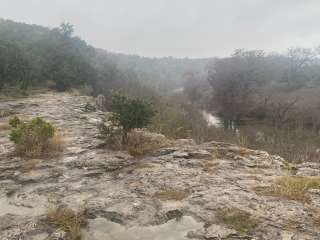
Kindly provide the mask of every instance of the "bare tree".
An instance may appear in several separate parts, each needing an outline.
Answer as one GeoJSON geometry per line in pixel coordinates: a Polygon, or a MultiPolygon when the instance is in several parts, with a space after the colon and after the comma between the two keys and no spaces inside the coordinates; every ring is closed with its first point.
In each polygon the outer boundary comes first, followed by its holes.
{"type": "Polygon", "coordinates": [[[294,100],[283,102],[285,101],[274,102],[269,105],[272,123],[273,125],[274,126],[278,128],[282,128],[283,126],[288,124],[291,119],[293,112],[294,111],[296,107],[296,103],[298,102],[298,99],[294,99],[294,100]]]}
{"type": "Polygon", "coordinates": [[[288,59],[288,65],[283,78],[284,78],[284,82],[286,82],[288,86],[289,87],[290,87],[294,84],[302,83],[305,79],[306,81],[305,67],[309,65],[310,65],[317,55],[317,51],[312,50],[312,49],[296,47],[297,48],[289,48],[286,55],[288,59]]]}
{"type": "Polygon", "coordinates": [[[208,80],[212,87],[214,92],[212,101],[214,106],[226,120],[239,120],[250,112],[252,106],[254,93],[257,86],[263,83],[264,79],[263,62],[264,64],[264,51],[252,51],[236,50],[231,58],[219,59],[215,61],[211,67],[209,67],[208,80]]]}

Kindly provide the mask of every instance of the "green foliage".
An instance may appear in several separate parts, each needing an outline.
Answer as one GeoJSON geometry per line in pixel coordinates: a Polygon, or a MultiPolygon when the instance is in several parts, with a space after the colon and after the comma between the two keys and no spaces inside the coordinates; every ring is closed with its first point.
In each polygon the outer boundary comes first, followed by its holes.
{"type": "MultiPolygon", "coordinates": [[[[153,119],[152,124],[148,128],[152,131],[161,133],[170,138],[176,139],[179,138],[191,138],[192,130],[192,124],[189,113],[181,106],[176,106],[175,107],[173,103],[171,106],[167,106],[161,107],[156,115],[153,119]]],[[[197,111],[196,114],[200,114],[197,111]]]]}
{"type": "Polygon", "coordinates": [[[209,127],[207,121],[203,117],[202,111],[194,105],[190,104],[181,104],[171,101],[170,104],[160,105],[156,114],[148,128],[151,131],[160,133],[171,139],[188,138],[193,138],[196,142],[200,143],[204,142],[209,141],[218,136],[217,133],[218,129],[213,127],[209,127]]]}
{"type": "Polygon", "coordinates": [[[190,59],[158,58],[146,58],[121,54],[115,54],[88,46],[86,42],[73,35],[74,31],[74,27],[68,23],[63,23],[58,27],[52,29],[35,25],[14,22],[9,20],[0,19],[0,88],[7,85],[24,88],[37,86],[46,87],[50,84],[54,88],[61,91],[87,84],[93,87],[96,95],[112,89],[117,90],[123,89],[127,95],[140,97],[148,93],[150,87],[173,90],[178,84],[182,82],[182,74],[188,69],[203,70],[209,59],[194,60],[190,59]]]}
{"type": "Polygon", "coordinates": [[[130,99],[123,95],[115,94],[112,98],[111,110],[114,113],[111,119],[110,119],[114,125],[118,125],[121,127],[123,134],[123,141],[126,142],[127,138],[127,134],[131,129],[138,128],[142,128],[146,126],[151,123],[151,118],[155,115],[155,111],[150,103],[140,99],[130,99]]]}
{"type": "Polygon", "coordinates": [[[26,89],[30,83],[31,79],[31,72],[30,65],[25,54],[18,46],[17,44],[7,42],[0,39],[0,91],[6,84],[12,86],[17,85],[21,87],[22,89],[26,89]]]}
{"type": "Polygon", "coordinates": [[[16,128],[20,123],[21,125],[21,120],[16,116],[15,116],[9,120],[9,123],[11,127],[16,128]]]}
{"type": "Polygon", "coordinates": [[[92,60],[95,56],[95,52],[93,48],[88,46],[85,42],[76,37],[72,36],[73,30],[73,26],[67,23],[62,23],[59,28],[50,29],[38,26],[17,23],[0,19],[0,90],[5,86],[18,86],[24,90],[29,86],[46,86],[48,82],[54,82],[53,87],[58,90],[64,90],[84,84],[89,84],[94,85],[96,80],[97,71],[92,60]]]}
{"type": "Polygon", "coordinates": [[[21,121],[18,117],[13,117],[15,118],[10,119],[9,123],[12,128],[10,135],[10,140],[15,143],[17,152],[21,154],[28,155],[34,155],[41,154],[48,146],[50,141],[53,137],[55,132],[55,128],[49,123],[38,117],[26,122],[21,121]]]}

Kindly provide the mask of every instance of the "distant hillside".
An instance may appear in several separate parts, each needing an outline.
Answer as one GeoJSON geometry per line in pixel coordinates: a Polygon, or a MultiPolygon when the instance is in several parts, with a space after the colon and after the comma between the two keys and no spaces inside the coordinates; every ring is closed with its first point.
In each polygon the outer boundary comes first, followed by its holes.
{"type": "Polygon", "coordinates": [[[119,88],[129,83],[135,82],[150,87],[165,89],[182,86],[184,72],[189,71],[202,72],[208,64],[209,59],[187,59],[165,58],[150,58],[121,54],[111,53],[105,50],[97,49],[89,45],[84,41],[77,37],[73,36],[73,27],[68,24],[63,24],[59,27],[52,29],[40,26],[14,22],[10,20],[0,19],[0,89],[6,86],[18,86],[22,88],[26,88],[33,85],[49,85],[59,90],[65,90],[69,88],[86,84],[92,86],[98,90],[104,89],[119,88]]]}

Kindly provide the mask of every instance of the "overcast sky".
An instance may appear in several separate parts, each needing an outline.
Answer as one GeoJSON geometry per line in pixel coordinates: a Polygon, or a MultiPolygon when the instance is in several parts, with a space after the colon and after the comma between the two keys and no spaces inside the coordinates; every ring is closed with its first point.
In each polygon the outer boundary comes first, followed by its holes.
{"type": "Polygon", "coordinates": [[[159,57],[161,56],[192,57],[225,56],[230,55],[236,48],[255,49],[263,49],[267,51],[282,51],[291,46],[298,46],[313,47],[320,44],[320,0],[314,0],[0,0],[0,17],[21,22],[32,23],[51,27],[56,26],[63,21],[71,22],[75,27],[76,34],[94,46],[117,52],[159,57]]]}

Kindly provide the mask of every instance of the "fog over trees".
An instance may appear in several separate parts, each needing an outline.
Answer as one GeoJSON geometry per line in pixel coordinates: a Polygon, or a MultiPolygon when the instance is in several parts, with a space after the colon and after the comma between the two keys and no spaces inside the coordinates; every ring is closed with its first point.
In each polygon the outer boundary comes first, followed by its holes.
{"type": "Polygon", "coordinates": [[[132,239],[138,240],[237,239],[320,239],[320,63],[319,0],[173,0],[120,0],[116,1],[100,0],[86,1],[66,0],[0,0],[0,211],[0,239],[33,240],[39,239],[80,240],[132,239]]]}
{"type": "MultiPolygon", "coordinates": [[[[204,110],[213,113],[224,122],[240,123],[251,121],[258,121],[278,129],[286,129],[291,134],[293,129],[307,129],[316,135],[320,129],[320,105],[319,101],[320,71],[319,48],[289,47],[285,53],[269,53],[262,50],[237,49],[230,57],[221,58],[185,59],[171,58],[151,58],[114,53],[88,45],[85,41],[75,35],[73,25],[65,22],[58,27],[50,28],[34,25],[30,25],[2,19],[0,23],[0,87],[2,94],[20,91],[20,93],[28,94],[28,89],[39,88],[61,91],[77,89],[85,94],[96,96],[102,94],[109,100],[114,92],[119,92],[129,97],[146,98],[153,103],[157,112],[150,129],[175,137],[193,137],[200,141],[211,140],[217,133],[208,131],[206,124],[199,111],[204,110]]],[[[276,139],[273,134],[270,139],[276,139]]]]}

